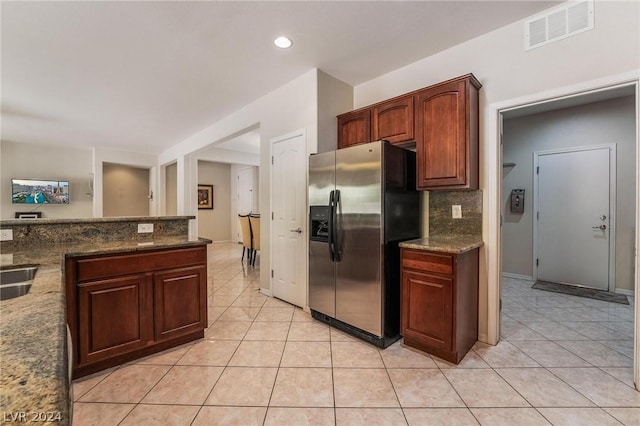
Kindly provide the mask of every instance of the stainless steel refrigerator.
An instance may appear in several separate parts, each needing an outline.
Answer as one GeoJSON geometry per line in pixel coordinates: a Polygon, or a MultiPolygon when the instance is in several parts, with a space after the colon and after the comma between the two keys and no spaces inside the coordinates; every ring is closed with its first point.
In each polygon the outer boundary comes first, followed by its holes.
{"type": "Polygon", "coordinates": [[[399,242],[420,237],[419,193],[415,189],[415,153],[392,145],[384,140],[328,152],[311,155],[309,159],[309,303],[313,317],[333,325],[380,347],[386,347],[400,337],[400,265],[399,242]]]}

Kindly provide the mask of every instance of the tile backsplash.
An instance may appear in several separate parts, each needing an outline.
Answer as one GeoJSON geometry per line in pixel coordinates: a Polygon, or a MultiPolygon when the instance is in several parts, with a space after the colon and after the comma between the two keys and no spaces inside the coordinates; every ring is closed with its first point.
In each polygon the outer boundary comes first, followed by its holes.
{"type": "Polygon", "coordinates": [[[479,190],[475,191],[462,190],[460,191],[429,191],[429,212],[428,223],[429,235],[446,235],[450,234],[465,235],[482,235],[482,191],[479,190]],[[462,218],[456,219],[452,218],[452,205],[460,205],[462,210],[462,218]]]}

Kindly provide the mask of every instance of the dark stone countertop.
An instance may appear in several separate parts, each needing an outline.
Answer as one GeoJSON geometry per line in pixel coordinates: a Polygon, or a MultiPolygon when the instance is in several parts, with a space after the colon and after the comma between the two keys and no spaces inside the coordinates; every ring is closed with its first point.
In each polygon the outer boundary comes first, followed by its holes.
{"type": "Polygon", "coordinates": [[[196,216],[123,216],[119,217],[89,218],[45,218],[23,219],[8,219],[0,220],[0,226],[21,225],[26,225],[33,224],[37,225],[66,224],[83,224],[106,223],[131,222],[155,222],[196,219],[196,216]]]}
{"type": "Polygon", "coordinates": [[[55,424],[71,424],[69,417],[69,389],[67,352],[66,303],[62,271],[65,256],[97,255],[113,253],[189,247],[209,244],[211,240],[185,237],[160,238],[151,242],[140,243],[128,241],[94,244],[84,243],[60,245],[41,245],[6,249],[2,247],[0,259],[0,269],[9,269],[20,266],[35,264],[39,266],[29,293],[21,297],[0,301],[0,358],[1,362],[0,377],[0,420],[25,411],[29,420],[32,412],[47,412],[60,413],[62,421],[55,424]]]}
{"type": "Polygon", "coordinates": [[[470,235],[463,235],[449,234],[447,235],[430,235],[429,237],[401,242],[400,247],[422,250],[443,252],[455,254],[461,254],[466,252],[483,246],[484,244],[480,236],[470,235]]]}

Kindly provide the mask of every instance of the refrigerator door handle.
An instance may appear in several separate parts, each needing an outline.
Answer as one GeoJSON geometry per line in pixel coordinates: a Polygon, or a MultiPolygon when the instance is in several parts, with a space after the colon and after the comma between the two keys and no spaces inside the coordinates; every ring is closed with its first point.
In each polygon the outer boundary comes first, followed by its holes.
{"type": "Polygon", "coordinates": [[[341,197],[340,190],[335,190],[332,213],[333,231],[334,234],[332,238],[333,240],[333,256],[335,262],[341,262],[341,252],[340,231],[340,225],[339,221],[340,215],[340,199],[341,197]]]}
{"type": "Polygon", "coordinates": [[[335,263],[334,239],[334,202],[335,190],[331,190],[329,198],[329,210],[328,231],[327,229],[328,234],[328,238],[329,256],[331,261],[335,263]]]}

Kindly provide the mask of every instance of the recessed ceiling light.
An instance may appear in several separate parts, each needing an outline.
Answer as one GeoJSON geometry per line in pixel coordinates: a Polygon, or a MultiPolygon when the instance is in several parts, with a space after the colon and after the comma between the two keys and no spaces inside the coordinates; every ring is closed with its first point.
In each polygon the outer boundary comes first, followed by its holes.
{"type": "Polygon", "coordinates": [[[282,36],[280,36],[274,40],[274,44],[278,47],[284,49],[288,48],[292,46],[292,42],[289,38],[282,36]]]}

